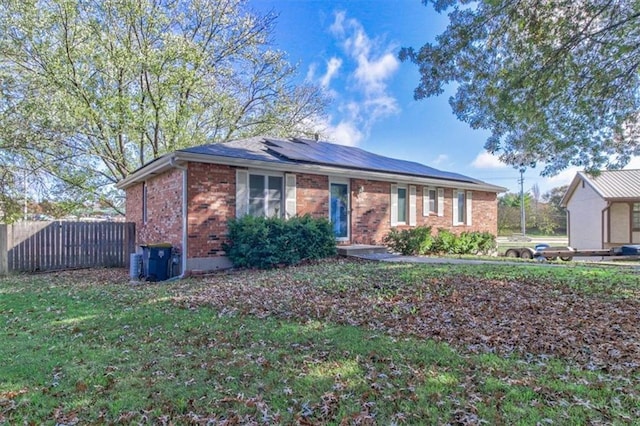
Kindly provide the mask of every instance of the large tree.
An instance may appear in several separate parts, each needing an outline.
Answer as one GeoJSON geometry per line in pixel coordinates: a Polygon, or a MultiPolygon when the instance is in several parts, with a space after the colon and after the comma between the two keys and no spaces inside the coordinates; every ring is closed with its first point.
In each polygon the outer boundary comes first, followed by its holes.
{"type": "Polygon", "coordinates": [[[422,0],[426,4],[432,4],[437,12],[449,11],[450,24],[432,43],[428,43],[419,49],[403,48],[400,54],[401,59],[414,61],[419,67],[421,80],[413,95],[418,99],[441,94],[448,83],[455,83],[456,93],[449,100],[455,114],[474,128],[488,129],[491,133],[484,147],[511,165],[544,163],[543,175],[552,175],[572,164],[592,171],[604,167],[619,167],[627,163],[632,155],[640,155],[640,126],[638,120],[640,108],[640,1],[633,0],[422,0]]]}
{"type": "Polygon", "coordinates": [[[284,53],[270,47],[270,38],[275,19],[274,14],[258,15],[248,10],[244,0],[4,0],[0,7],[0,162],[15,164],[16,157],[24,167],[63,184],[105,196],[107,188],[143,164],[169,151],[190,146],[268,133],[274,135],[311,135],[314,117],[324,112],[325,102],[318,87],[293,84],[296,68],[288,63],[284,53]]]}

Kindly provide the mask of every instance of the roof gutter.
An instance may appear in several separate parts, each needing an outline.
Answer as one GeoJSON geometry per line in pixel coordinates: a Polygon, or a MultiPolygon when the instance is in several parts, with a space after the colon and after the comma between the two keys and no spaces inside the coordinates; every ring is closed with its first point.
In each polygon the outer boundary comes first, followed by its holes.
{"type": "Polygon", "coordinates": [[[170,165],[178,159],[176,153],[169,155],[160,157],[157,159],[135,171],[124,179],[115,184],[117,189],[125,189],[130,186],[141,181],[145,180],[148,175],[158,174],[173,167],[170,165]]]}

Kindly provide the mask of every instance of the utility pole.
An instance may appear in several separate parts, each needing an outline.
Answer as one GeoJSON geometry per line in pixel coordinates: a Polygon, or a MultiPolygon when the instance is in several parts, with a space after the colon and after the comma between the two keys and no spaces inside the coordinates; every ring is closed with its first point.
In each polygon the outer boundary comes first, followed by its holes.
{"type": "Polygon", "coordinates": [[[522,163],[519,170],[520,174],[520,180],[519,178],[520,188],[521,220],[521,232],[523,237],[526,236],[525,215],[525,204],[524,199],[525,201],[524,192],[524,173],[526,169],[522,163]]]}

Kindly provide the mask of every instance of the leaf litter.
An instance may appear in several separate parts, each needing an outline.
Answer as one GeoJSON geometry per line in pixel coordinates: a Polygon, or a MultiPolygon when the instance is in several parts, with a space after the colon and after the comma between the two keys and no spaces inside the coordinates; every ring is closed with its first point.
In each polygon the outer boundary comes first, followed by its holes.
{"type": "MultiPolygon", "coordinates": [[[[492,274],[461,272],[441,272],[414,265],[393,266],[348,260],[329,260],[301,266],[267,271],[234,271],[173,283],[165,287],[174,305],[182,309],[197,310],[202,306],[213,307],[219,318],[250,316],[257,318],[274,318],[310,324],[326,323],[345,324],[365,328],[400,339],[411,337],[445,342],[462,353],[479,354],[517,355],[523,364],[543,363],[554,357],[575,362],[583,368],[603,373],[597,381],[619,383],[626,374],[629,383],[611,399],[611,409],[603,414],[605,419],[629,402],[621,402],[620,397],[637,401],[637,376],[640,358],[638,321],[640,312],[637,294],[623,298],[580,290],[573,286],[553,282],[553,278],[528,274],[524,279],[516,274],[486,278],[492,274]]],[[[446,368],[437,364],[410,373],[411,365],[397,365],[372,353],[367,357],[357,357],[370,392],[355,395],[337,374],[333,384],[312,400],[304,399],[283,379],[281,392],[290,405],[285,414],[277,410],[265,399],[259,385],[257,394],[232,393],[230,386],[222,380],[215,385],[215,391],[227,396],[215,400],[226,413],[202,411],[188,401],[186,412],[177,413],[173,404],[159,398],[161,416],[143,410],[120,413],[120,418],[106,417],[106,422],[125,424],[148,420],[160,424],[169,424],[178,419],[189,424],[280,424],[292,420],[297,424],[332,424],[341,419],[341,424],[377,424],[376,399],[383,398],[398,406],[390,424],[413,423],[421,411],[405,413],[401,406],[416,400],[416,384],[439,377],[446,377],[446,368]],[[359,410],[338,414],[344,399],[358,399],[359,410]],[[391,381],[397,374],[403,380],[391,381]]],[[[458,391],[432,394],[433,403],[448,406],[453,424],[480,424],[485,422],[476,406],[498,404],[504,396],[481,389],[480,377],[492,376],[492,365],[471,364],[465,368],[466,378],[458,383],[458,391]]],[[[69,288],[70,297],[79,286],[94,290],[97,282],[117,287],[119,293],[112,295],[120,303],[157,303],[147,298],[159,284],[137,286],[127,291],[121,291],[122,271],[103,270],[55,274],[49,285],[69,288]]],[[[544,399],[530,403],[598,411],[602,409],[588,399],[553,389],[535,380],[535,372],[519,371],[514,376],[496,367],[495,379],[511,386],[530,387],[544,399]]],[[[291,352],[309,353],[308,362],[300,366],[300,374],[307,374],[311,367],[326,362],[331,341],[291,344],[291,352]]],[[[264,342],[255,341],[248,346],[245,359],[230,355],[229,362],[265,371],[271,368],[264,352],[269,350],[264,342]]],[[[235,353],[236,343],[218,336],[195,336],[198,347],[228,346],[229,353],[235,353]]],[[[76,411],[59,408],[52,414],[58,424],[76,424],[80,418],[76,411]]],[[[162,377],[150,378],[149,382],[179,380],[151,365],[142,369],[161,373],[162,377]]],[[[14,410],[14,394],[2,394],[6,407],[0,418],[14,410]]],[[[199,361],[199,368],[216,372],[216,359],[199,361]]],[[[254,380],[249,372],[239,376],[227,376],[228,383],[254,380]]],[[[175,348],[174,363],[191,356],[181,348],[175,348]]],[[[74,385],[77,393],[87,393],[87,383],[78,380],[74,385]]],[[[566,380],[576,383],[581,379],[567,367],[566,380]]],[[[149,339],[156,341],[160,330],[149,328],[149,339]]],[[[181,387],[191,387],[194,382],[180,378],[181,387]]],[[[616,418],[624,420],[626,414],[619,412],[616,418]]]]}
{"type": "Polygon", "coordinates": [[[587,369],[615,372],[639,372],[640,366],[640,303],[637,298],[609,298],[578,291],[571,287],[557,285],[548,279],[516,280],[492,279],[468,275],[446,274],[436,277],[428,275],[422,280],[403,279],[403,269],[361,267],[358,261],[332,260],[314,265],[270,271],[245,271],[213,275],[204,279],[198,291],[182,298],[180,303],[212,306],[222,315],[250,315],[260,318],[273,317],[298,321],[323,321],[364,327],[398,337],[409,336],[445,342],[456,348],[473,353],[494,353],[504,356],[515,354],[522,356],[555,357],[573,361],[587,369]]]}

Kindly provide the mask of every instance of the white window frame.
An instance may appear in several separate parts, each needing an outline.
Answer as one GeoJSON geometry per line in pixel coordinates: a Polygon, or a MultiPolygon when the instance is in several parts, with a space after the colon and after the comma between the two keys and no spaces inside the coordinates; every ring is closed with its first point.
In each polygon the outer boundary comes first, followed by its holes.
{"type": "Polygon", "coordinates": [[[417,189],[415,185],[395,184],[391,184],[390,189],[390,226],[394,226],[402,225],[417,226],[417,189]],[[399,214],[398,193],[398,189],[403,189],[406,191],[405,210],[405,221],[399,221],[398,218],[399,214]]]}
{"type": "Polygon", "coordinates": [[[269,177],[281,178],[282,184],[280,190],[281,195],[280,202],[280,206],[277,217],[282,218],[288,215],[289,212],[285,212],[285,208],[287,197],[292,195],[287,193],[287,177],[284,173],[255,169],[237,170],[236,179],[237,179],[236,198],[236,216],[240,217],[250,212],[250,176],[261,176],[265,178],[265,187],[263,191],[264,206],[263,217],[267,217],[268,209],[268,181],[269,177]]]}
{"type": "Polygon", "coordinates": [[[295,174],[291,173],[285,173],[284,180],[284,187],[285,194],[284,198],[285,208],[284,207],[285,218],[289,219],[297,215],[297,178],[295,174]]]}
{"type": "Polygon", "coordinates": [[[423,216],[429,216],[433,215],[442,216],[443,214],[443,188],[440,188],[428,186],[423,186],[423,216]],[[433,201],[434,209],[431,209],[431,201],[433,201]],[[431,192],[433,190],[433,197],[432,199],[431,192]]]}
{"type": "Polygon", "coordinates": [[[453,226],[472,226],[472,191],[467,191],[460,189],[454,189],[452,196],[452,206],[453,226]],[[463,219],[461,222],[459,219],[459,215],[461,206],[463,209],[463,219]],[[460,204],[460,194],[464,197],[462,201],[462,207],[460,204]]]}
{"type": "Polygon", "coordinates": [[[397,196],[398,200],[397,205],[397,218],[398,216],[397,223],[403,225],[408,224],[408,210],[409,193],[408,189],[406,185],[398,185],[397,190],[397,196]],[[399,220],[400,215],[400,211],[401,207],[399,194],[402,189],[405,195],[404,196],[404,216],[405,220],[403,221],[399,220]]]}

